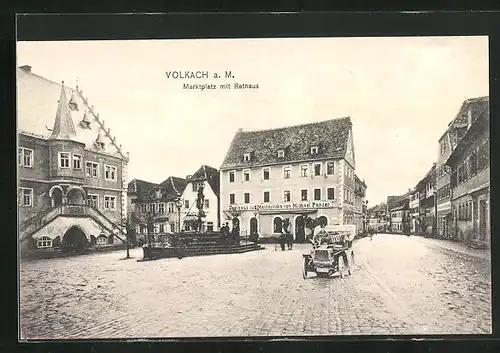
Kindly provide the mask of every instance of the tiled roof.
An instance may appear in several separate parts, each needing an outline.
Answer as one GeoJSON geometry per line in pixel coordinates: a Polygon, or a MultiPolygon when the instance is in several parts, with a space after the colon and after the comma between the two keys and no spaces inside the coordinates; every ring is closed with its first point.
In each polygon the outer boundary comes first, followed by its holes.
{"type": "Polygon", "coordinates": [[[367,211],[370,212],[370,213],[384,211],[385,213],[386,208],[386,204],[382,203],[375,206],[374,206],[367,211]]]}
{"type": "Polygon", "coordinates": [[[406,200],[407,200],[409,194],[407,192],[406,194],[398,196],[388,196],[387,199],[387,206],[388,210],[392,210],[395,207],[401,206],[399,205],[406,200]]]}
{"type": "Polygon", "coordinates": [[[136,195],[137,197],[135,202],[136,202],[140,203],[145,201],[151,190],[153,190],[158,184],[153,183],[145,181],[139,179],[135,179],[128,183],[128,194],[131,195],[136,195]]]}
{"type": "Polygon", "coordinates": [[[218,196],[220,195],[220,178],[219,171],[215,168],[206,165],[202,165],[188,180],[188,182],[195,181],[207,181],[211,187],[214,193],[218,196]]]}
{"type": "Polygon", "coordinates": [[[433,165],[422,179],[418,182],[416,188],[418,189],[422,189],[420,188],[425,187],[425,184],[427,184],[428,178],[431,177],[432,173],[434,172],[436,167],[435,162],[433,165]]]}
{"type": "Polygon", "coordinates": [[[187,180],[180,178],[171,176],[157,186],[151,191],[154,193],[160,189],[162,197],[158,200],[169,202],[175,201],[178,196],[182,194],[187,184],[187,180]]]}
{"type": "Polygon", "coordinates": [[[330,158],[343,158],[346,152],[349,134],[352,128],[352,123],[349,117],[333,119],[320,122],[298,125],[275,129],[254,131],[238,131],[232,141],[221,168],[225,169],[237,167],[287,163],[304,160],[312,160],[330,158]],[[311,155],[310,148],[318,145],[319,149],[317,154],[311,155]],[[243,157],[245,153],[251,153],[251,158],[249,162],[244,162],[243,157]],[[279,158],[277,152],[281,149],[285,149],[285,157],[279,158]]]}
{"type": "Polygon", "coordinates": [[[484,129],[490,129],[488,124],[489,120],[489,111],[483,111],[478,113],[474,118],[473,122],[457,145],[448,158],[445,164],[452,165],[457,159],[471,143],[471,142],[479,131],[484,131],[484,129]]]}
{"type": "Polygon", "coordinates": [[[120,158],[128,158],[110,132],[104,124],[104,120],[100,119],[95,111],[89,104],[82,91],[64,86],[32,73],[28,67],[17,69],[16,83],[17,87],[17,124],[18,132],[25,133],[45,139],[51,137],[60,137],[72,130],[68,120],[72,121],[76,134],[72,139],[84,143],[87,149],[94,150],[120,158]],[[95,143],[99,133],[101,133],[105,142],[105,149],[101,151],[95,143]],[[83,122],[86,113],[86,119],[91,122],[88,129],[83,122]],[[56,123],[56,116],[61,118],[60,123],[56,123]],[[59,101],[64,105],[61,107],[59,101]],[[63,103],[66,99],[67,104],[63,103]]]}
{"type": "Polygon", "coordinates": [[[463,102],[457,114],[453,120],[449,123],[447,129],[440,138],[439,141],[441,141],[446,134],[451,130],[458,124],[466,124],[468,117],[468,110],[471,109],[473,117],[478,117],[485,113],[489,115],[489,96],[484,96],[480,97],[472,98],[468,99],[463,102]]]}

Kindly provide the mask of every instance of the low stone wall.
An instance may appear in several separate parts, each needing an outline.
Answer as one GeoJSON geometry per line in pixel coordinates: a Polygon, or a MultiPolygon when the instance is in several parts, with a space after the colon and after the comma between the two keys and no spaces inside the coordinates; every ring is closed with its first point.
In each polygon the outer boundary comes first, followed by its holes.
{"type": "MultiPolygon", "coordinates": [[[[21,257],[23,261],[29,260],[40,259],[46,259],[66,257],[83,255],[88,254],[100,252],[107,252],[119,250],[126,250],[126,244],[121,243],[121,244],[106,245],[102,246],[98,246],[86,248],[80,253],[65,253],[59,248],[41,249],[35,250],[21,251],[21,257]]],[[[132,245],[130,248],[133,249],[132,245]]]]}

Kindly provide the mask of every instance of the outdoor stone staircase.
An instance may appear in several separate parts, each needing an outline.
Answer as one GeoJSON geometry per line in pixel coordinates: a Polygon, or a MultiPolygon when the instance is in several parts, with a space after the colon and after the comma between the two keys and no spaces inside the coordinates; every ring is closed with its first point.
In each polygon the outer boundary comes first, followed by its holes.
{"type": "Polygon", "coordinates": [[[120,227],[107,218],[106,216],[96,209],[87,205],[71,205],[67,204],[50,208],[40,213],[32,218],[25,221],[20,225],[19,232],[21,241],[26,240],[31,235],[37,232],[60,216],[87,217],[92,219],[109,232],[114,234],[117,238],[123,242],[125,242],[126,236],[120,227]]]}
{"type": "MultiPolygon", "coordinates": [[[[237,245],[221,241],[220,233],[204,233],[206,234],[185,233],[184,235],[186,242],[182,257],[199,256],[225,254],[235,254],[264,249],[264,248],[257,244],[243,240],[237,245]]],[[[179,257],[179,252],[176,245],[154,243],[150,248],[147,244],[143,249],[144,251],[144,259],[150,259],[174,257],[179,257]]]]}

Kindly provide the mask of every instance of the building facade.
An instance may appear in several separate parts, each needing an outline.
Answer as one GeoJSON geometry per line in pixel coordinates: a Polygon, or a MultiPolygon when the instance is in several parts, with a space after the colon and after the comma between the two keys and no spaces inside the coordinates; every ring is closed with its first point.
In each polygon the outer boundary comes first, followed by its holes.
{"type": "Polygon", "coordinates": [[[390,224],[390,228],[392,233],[409,234],[411,221],[409,205],[409,198],[406,194],[400,201],[396,202],[396,205],[390,211],[390,218],[391,216],[390,224]]]}
{"type": "Polygon", "coordinates": [[[420,222],[420,194],[421,190],[416,187],[410,192],[409,197],[409,218],[410,234],[416,234],[419,232],[420,222]]]}
{"type": "Polygon", "coordinates": [[[269,237],[281,234],[285,219],[289,219],[291,225],[290,230],[294,236],[295,241],[304,241],[306,236],[305,217],[315,218],[326,224],[355,224],[356,205],[355,194],[355,160],[351,118],[343,118],[276,129],[244,132],[240,130],[235,135],[221,167],[220,179],[221,191],[221,208],[226,220],[238,225],[243,235],[258,232],[261,237],[269,237]]]}
{"type": "Polygon", "coordinates": [[[451,182],[452,194],[451,198],[452,210],[452,234],[453,238],[478,247],[489,247],[491,230],[490,223],[490,161],[489,138],[489,118],[488,99],[483,99],[483,109],[469,110],[467,125],[467,129],[446,162],[451,169],[451,182]]]}
{"type": "Polygon", "coordinates": [[[203,218],[202,231],[217,231],[221,228],[220,205],[220,175],[218,170],[210,166],[202,165],[196,172],[187,179],[187,184],[182,195],[183,204],[181,209],[182,229],[188,231],[196,229],[196,223],[198,219],[198,209],[196,203],[199,188],[202,187],[204,196],[203,205],[203,211],[206,215],[203,218]]]}
{"type": "Polygon", "coordinates": [[[359,179],[359,178],[355,173],[355,180],[354,203],[354,220],[356,227],[356,233],[361,234],[365,233],[367,229],[367,207],[365,198],[366,196],[366,191],[367,187],[365,182],[359,179]]]}
{"type": "Polygon", "coordinates": [[[19,233],[21,250],[46,250],[88,245],[105,246],[123,242],[125,238],[123,222],[127,214],[127,196],[126,187],[128,158],[114,137],[77,87],[73,89],[56,83],[32,73],[30,65],[17,68],[18,175],[19,233]]]}
{"type": "Polygon", "coordinates": [[[429,236],[434,234],[436,225],[435,221],[436,207],[435,201],[436,195],[435,190],[436,176],[435,174],[436,166],[434,163],[431,168],[419,182],[416,187],[419,191],[420,196],[419,197],[420,203],[419,207],[420,211],[419,213],[420,219],[420,232],[424,235],[429,236]]]}
{"type": "Polygon", "coordinates": [[[471,98],[464,101],[460,109],[455,117],[449,124],[447,129],[439,140],[439,153],[436,165],[437,213],[437,236],[446,239],[451,239],[457,233],[452,231],[452,227],[451,184],[451,169],[446,163],[451,154],[466,132],[472,121],[473,117],[488,109],[488,97],[471,98]]]}
{"type": "Polygon", "coordinates": [[[155,239],[163,235],[179,231],[180,210],[179,206],[179,202],[188,182],[181,178],[171,176],[159,184],[156,184],[136,179],[130,182],[128,186],[129,197],[132,205],[131,219],[134,226],[139,241],[144,243],[148,234],[153,235],[155,239]]]}

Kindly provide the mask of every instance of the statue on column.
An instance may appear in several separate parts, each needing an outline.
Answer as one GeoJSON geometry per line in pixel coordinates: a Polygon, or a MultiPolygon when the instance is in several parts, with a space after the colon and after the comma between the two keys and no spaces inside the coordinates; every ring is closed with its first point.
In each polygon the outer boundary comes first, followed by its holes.
{"type": "Polygon", "coordinates": [[[198,231],[201,232],[202,230],[203,220],[202,220],[206,215],[204,211],[203,212],[204,203],[204,199],[205,199],[203,191],[204,190],[204,186],[205,185],[201,184],[198,188],[197,198],[196,203],[198,211],[198,231]]]}

